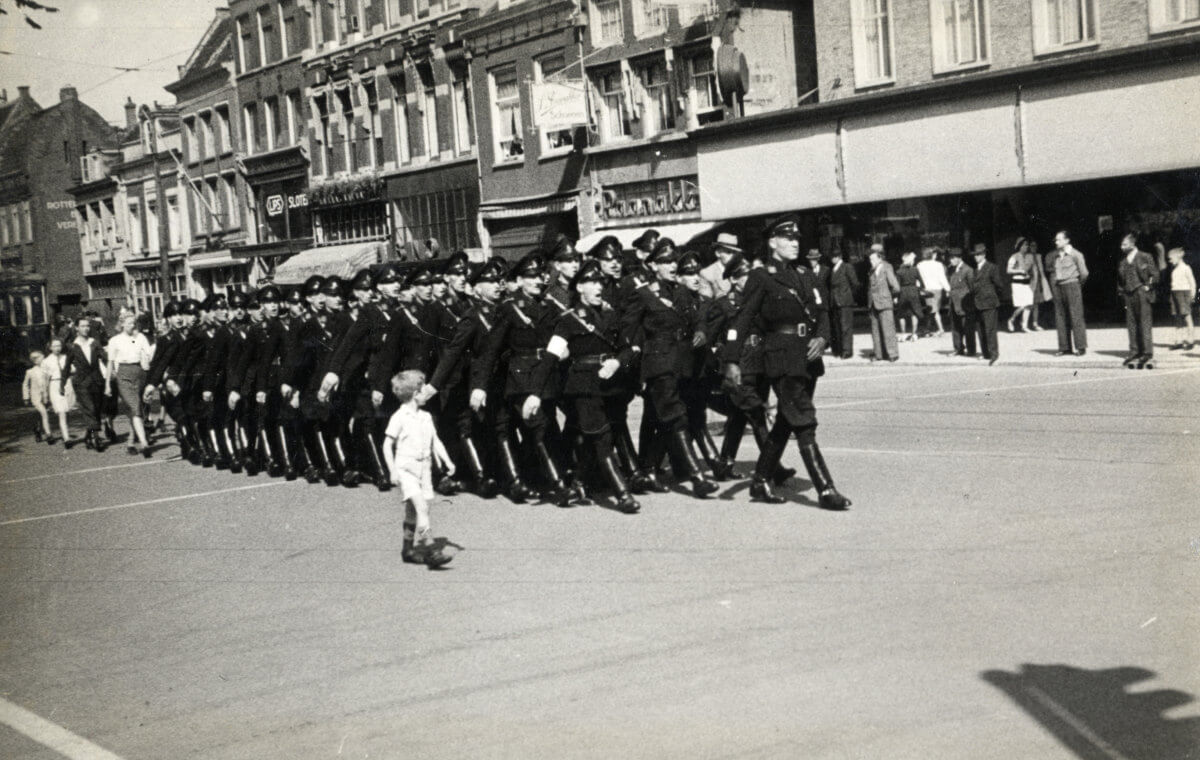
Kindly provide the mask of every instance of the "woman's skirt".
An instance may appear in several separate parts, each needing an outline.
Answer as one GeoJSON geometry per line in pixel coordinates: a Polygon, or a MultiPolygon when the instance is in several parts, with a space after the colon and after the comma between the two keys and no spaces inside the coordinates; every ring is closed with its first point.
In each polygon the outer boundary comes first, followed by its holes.
{"type": "Polygon", "coordinates": [[[1013,282],[1011,286],[1012,299],[1014,308],[1028,307],[1033,305],[1033,292],[1030,284],[1013,282]]]}
{"type": "Polygon", "coordinates": [[[72,381],[68,380],[66,384],[65,391],[60,392],[61,384],[58,380],[51,380],[49,383],[49,393],[52,407],[56,414],[69,412],[75,403],[72,381]]]}
{"type": "Polygon", "coordinates": [[[117,371],[117,388],[120,398],[128,409],[131,417],[143,417],[142,404],[142,392],[145,386],[146,378],[146,373],[139,364],[129,363],[119,365],[117,371]]]}

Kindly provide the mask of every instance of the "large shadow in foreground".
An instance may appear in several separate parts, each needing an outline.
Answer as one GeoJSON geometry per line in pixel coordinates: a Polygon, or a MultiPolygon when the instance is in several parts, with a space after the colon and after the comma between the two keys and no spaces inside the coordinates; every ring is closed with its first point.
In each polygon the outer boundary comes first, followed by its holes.
{"type": "Polygon", "coordinates": [[[982,672],[982,678],[1005,693],[1082,760],[1200,760],[1200,718],[1167,719],[1160,714],[1167,709],[1192,702],[1193,696],[1179,690],[1165,689],[1130,692],[1130,687],[1156,674],[1143,668],[1123,667],[1093,671],[1065,665],[1043,665],[1023,664],[1018,672],[994,670],[982,672]]]}

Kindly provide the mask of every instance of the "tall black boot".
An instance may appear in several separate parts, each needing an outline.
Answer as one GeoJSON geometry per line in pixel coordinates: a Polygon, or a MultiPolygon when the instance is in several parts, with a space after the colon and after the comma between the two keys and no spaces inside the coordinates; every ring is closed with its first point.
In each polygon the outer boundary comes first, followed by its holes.
{"type": "Polygon", "coordinates": [[[236,418],[230,417],[222,429],[222,434],[228,458],[228,466],[231,472],[236,474],[242,472],[243,467],[244,455],[241,444],[239,428],[236,418]]]}
{"type": "Polygon", "coordinates": [[[621,421],[612,425],[615,452],[619,463],[626,477],[632,477],[637,471],[637,457],[627,423],[621,421]]]}
{"type": "Polygon", "coordinates": [[[714,469],[714,478],[719,480],[723,478],[728,479],[736,476],[734,468],[738,451],[747,426],[747,420],[745,414],[740,410],[735,409],[726,420],[723,439],[718,458],[718,467],[714,469]]]}
{"type": "Polygon", "coordinates": [[[667,493],[670,489],[659,480],[656,473],[657,464],[661,461],[666,451],[668,435],[667,431],[658,431],[652,436],[644,440],[643,447],[639,450],[638,469],[631,481],[633,493],[667,493]]]}
{"type": "Polygon", "coordinates": [[[824,509],[835,510],[844,510],[853,503],[837,491],[824,461],[818,445],[814,442],[800,446],[801,456],[811,480],[819,495],[820,506],[824,509]]]}
{"type": "Polygon", "coordinates": [[[329,467],[323,456],[324,452],[318,444],[315,426],[309,421],[299,423],[299,435],[294,436],[298,439],[299,444],[298,448],[302,448],[307,465],[304,469],[304,476],[307,482],[314,484],[321,481],[325,476],[329,467]]]}
{"type": "Polygon", "coordinates": [[[210,446],[213,456],[214,463],[217,469],[228,469],[229,463],[228,456],[225,452],[216,427],[210,424],[207,427],[210,446]]]}
{"type": "Polygon", "coordinates": [[[706,423],[699,421],[692,428],[692,437],[695,442],[698,452],[708,466],[713,475],[714,480],[725,480],[729,477],[719,458],[718,450],[706,423]]]}
{"type": "MultiPolygon", "coordinates": [[[[746,414],[751,426],[752,433],[761,452],[769,435],[764,411],[761,407],[746,414]]],[[[775,469],[769,478],[775,486],[781,486],[796,474],[796,469],[785,467],[777,460],[775,469]]],[[[780,449],[780,456],[786,447],[786,441],[780,449]]]]}
{"type": "Polygon", "coordinates": [[[629,491],[614,454],[611,450],[605,457],[597,456],[598,463],[603,474],[613,489],[617,502],[617,508],[627,514],[636,514],[640,509],[640,505],[629,491]]]}
{"type": "Polygon", "coordinates": [[[510,440],[507,435],[501,434],[497,442],[497,449],[503,476],[505,480],[506,495],[515,503],[523,503],[534,494],[522,481],[510,440]]]}
{"type": "Polygon", "coordinates": [[[347,456],[346,449],[343,445],[342,438],[337,432],[337,428],[333,431],[324,431],[323,435],[326,442],[326,449],[334,461],[334,465],[341,474],[340,479],[341,484],[346,487],[355,487],[362,481],[362,474],[352,467],[351,462],[347,456]]]}
{"type": "Polygon", "coordinates": [[[472,438],[464,435],[461,439],[462,451],[474,482],[474,489],[479,496],[485,499],[493,499],[499,491],[499,485],[495,480],[487,476],[485,469],[474,442],[472,438]]]}
{"type": "Polygon", "coordinates": [[[285,424],[281,423],[276,426],[276,433],[278,445],[277,451],[279,458],[279,462],[283,469],[283,474],[286,480],[291,481],[297,479],[299,474],[294,464],[293,454],[294,450],[290,445],[289,437],[285,428],[285,424]]]}
{"type": "Polygon", "coordinates": [[[216,460],[216,456],[207,422],[194,418],[192,426],[194,435],[198,441],[196,448],[201,456],[201,465],[206,468],[214,467],[216,460]]]}
{"type": "Polygon", "coordinates": [[[786,499],[773,493],[769,483],[771,474],[777,470],[780,458],[792,433],[792,428],[780,419],[760,444],[760,451],[751,486],[750,494],[753,501],[775,504],[784,503],[786,499]]]}
{"type": "Polygon", "coordinates": [[[383,463],[380,452],[373,429],[373,420],[360,420],[360,429],[362,433],[362,448],[365,454],[367,463],[370,468],[373,481],[379,491],[388,491],[391,487],[390,475],[383,463]]]}
{"type": "Polygon", "coordinates": [[[268,475],[272,477],[278,477],[283,474],[284,470],[283,466],[276,453],[277,446],[273,446],[271,442],[271,436],[269,433],[268,426],[264,423],[259,426],[258,436],[262,449],[262,453],[265,458],[265,469],[268,475]]]}
{"type": "Polygon", "coordinates": [[[547,447],[544,439],[539,438],[535,442],[535,450],[549,489],[543,495],[544,500],[549,501],[560,507],[569,507],[571,500],[571,493],[563,484],[554,461],[547,447]]]}
{"type": "Polygon", "coordinates": [[[693,485],[693,492],[696,497],[702,498],[720,489],[718,485],[705,477],[695,458],[690,446],[687,428],[683,425],[678,425],[669,432],[669,444],[676,459],[684,466],[693,485]]]}

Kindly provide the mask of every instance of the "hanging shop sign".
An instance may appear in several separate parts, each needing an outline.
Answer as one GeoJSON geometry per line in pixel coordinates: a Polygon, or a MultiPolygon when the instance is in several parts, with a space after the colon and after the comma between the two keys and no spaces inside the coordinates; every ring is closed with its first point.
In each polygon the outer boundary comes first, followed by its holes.
{"type": "Polygon", "coordinates": [[[604,220],[633,219],[639,220],[699,218],[701,209],[697,175],[683,177],[607,186],[597,195],[596,210],[597,218],[604,220]]]}
{"type": "Polygon", "coordinates": [[[548,130],[564,129],[589,123],[585,97],[585,87],[583,81],[565,81],[535,83],[531,85],[534,120],[537,125],[548,130]]]}

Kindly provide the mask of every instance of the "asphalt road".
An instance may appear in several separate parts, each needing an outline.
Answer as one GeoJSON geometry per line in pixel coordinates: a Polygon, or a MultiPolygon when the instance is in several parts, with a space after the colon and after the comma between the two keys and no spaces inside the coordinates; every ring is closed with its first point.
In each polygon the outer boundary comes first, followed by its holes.
{"type": "MultiPolygon", "coordinates": [[[[449,570],[434,572],[400,563],[401,511],[395,496],[221,473],[166,459],[172,446],[148,464],[116,447],[102,454],[34,445],[18,412],[2,415],[0,470],[0,758],[821,758],[1097,758],[1104,760],[1200,757],[1200,406],[1200,367],[1165,372],[971,367],[834,367],[819,387],[820,439],[839,486],[855,503],[845,514],[820,511],[806,481],[793,482],[785,506],[752,505],[742,480],[702,503],[681,495],[646,497],[638,517],[591,505],[569,509],[458,497],[434,504],[434,532],[461,547],[449,570]]],[[[741,470],[755,454],[748,436],[741,470]]],[[[794,446],[786,461],[802,470],[794,446]]]]}

